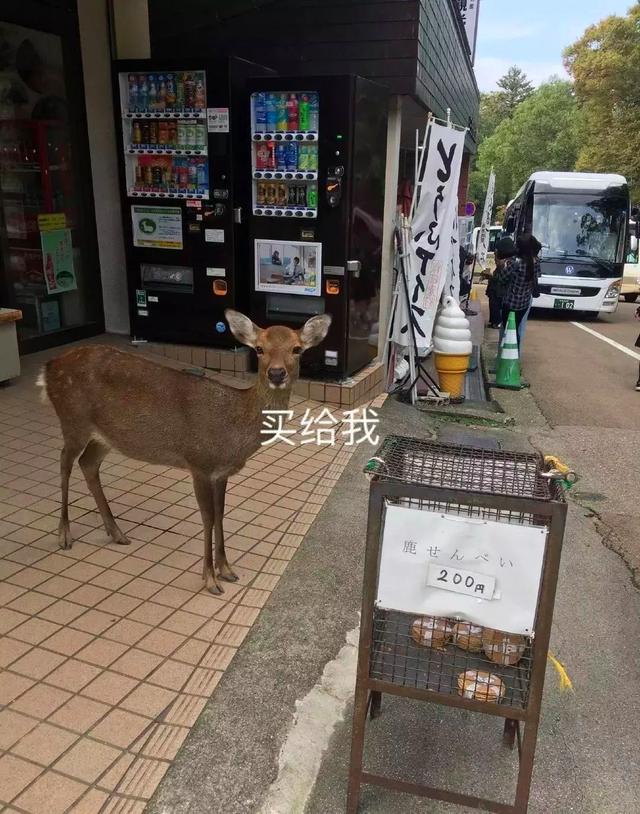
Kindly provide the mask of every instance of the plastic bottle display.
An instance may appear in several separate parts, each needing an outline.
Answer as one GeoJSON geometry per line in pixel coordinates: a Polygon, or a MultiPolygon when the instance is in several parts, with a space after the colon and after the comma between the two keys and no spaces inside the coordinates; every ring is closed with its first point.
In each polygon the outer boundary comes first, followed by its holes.
{"type": "Polygon", "coordinates": [[[256,132],[265,132],[267,125],[266,98],[266,94],[262,92],[255,94],[254,103],[254,124],[256,132]]]}
{"type": "Polygon", "coordinates": [[[277,94],[276,99],[276,131],[285,131],[288,129],[287,114],[287,103],[285,94],[277,94]]]}
{"type": "Polygon", "coordinates": [[[141,192],[196,194],[201,195],[208,192],[208,171],[206,159],[197,157],[186,158],[169,156],[139,156],[137,160],[134,175],[134,191],[141,192]]]}
{"type": "Polygon", "coordinates": [[[200,111],[206,109],[206,94],[205,77],[203,72],[188,73],[181,72],[165,74],[131,74],[127,75],[126,102],[127,108],[130,113],[151,113],[162,114],[166,112],[193,111],[200,111]]]}
{"type": "Polygon", "coordinates": [[[259,92],[252,95],[253,116],[253,125],[255,133],[288,131],[293,132],[318,132],[319,118],[319,98],[317,93],[267,92],[259,92]]]}

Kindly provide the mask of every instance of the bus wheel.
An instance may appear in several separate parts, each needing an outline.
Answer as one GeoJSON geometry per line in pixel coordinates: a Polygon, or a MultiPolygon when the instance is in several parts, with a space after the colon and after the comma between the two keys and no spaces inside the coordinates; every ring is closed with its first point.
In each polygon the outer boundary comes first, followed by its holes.
{"type": "Polygon", "coordinates": [[[636,293],[628,293],[623,295],[625,302],[632,303],[636,302],[638,298],[638,294],[636,293]]]}

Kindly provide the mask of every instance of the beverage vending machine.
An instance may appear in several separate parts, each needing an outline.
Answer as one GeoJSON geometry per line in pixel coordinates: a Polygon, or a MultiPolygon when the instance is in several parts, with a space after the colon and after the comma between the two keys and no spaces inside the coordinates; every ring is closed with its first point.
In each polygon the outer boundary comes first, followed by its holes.
{"type": "Polygon", "coordinates": [[[265,78],[249,81],[249,92],[251,163],[244,171],[251,177],[250,241],[252,249],[251,315],[258,324],[300,325],[314,314],[327,313],[333,317],[327,340],[302,356],[302,372],[308,376],[343,379],[366,365],[377,353],[378,319],[387,128],[388,90],[359,76],[327,77],[265,78]]]}
{"type": "Polygon", "coordinates": [[[249,114],[244,103],[246,77],[270,73],[267,68],[240,59],[232,58],[218,61],[204,60],[191,64],[143,60],[115,62],[116,111],[122,144],[120,167],[132,336],[140,339],[227,347],[236,344],[224,319],[224,308],[248,309],[248,284],[237,279],[237,268],[245,268],[249,260],[247,226],[242,222],[238,200],[250,195],[250,179],[234,178],[234,162],[248,162],[250,151],[245,139],[238,137],[249,130],[249,114]]]}

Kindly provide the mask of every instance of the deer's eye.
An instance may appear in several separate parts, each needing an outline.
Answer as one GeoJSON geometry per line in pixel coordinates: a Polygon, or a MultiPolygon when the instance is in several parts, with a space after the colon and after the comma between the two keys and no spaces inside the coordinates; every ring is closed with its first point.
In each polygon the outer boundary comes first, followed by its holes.
{"type": "Polygon", "coordinates": [[[264,352],[264,350],[262,346],[256,346],[255,349],[257,355],[262,355],[264,352]]]}
{"type": "Polygon", "coordinates": [[[293,354],[297,355],[301,354],[302,350],[302,347],[300,346],[295,346],[292,351],[293,354]]]}

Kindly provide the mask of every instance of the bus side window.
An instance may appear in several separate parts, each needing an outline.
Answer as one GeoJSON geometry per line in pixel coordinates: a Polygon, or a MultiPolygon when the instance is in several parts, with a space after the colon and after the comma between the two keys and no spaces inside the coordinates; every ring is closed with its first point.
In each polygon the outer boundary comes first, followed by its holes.
{"type": "Polygon", "coordinates": [[[638,255],[639,241],[635,234],[629,233],[627,237],[626,257],[625,262],[629,264],[638,264],[638,255]]]}

